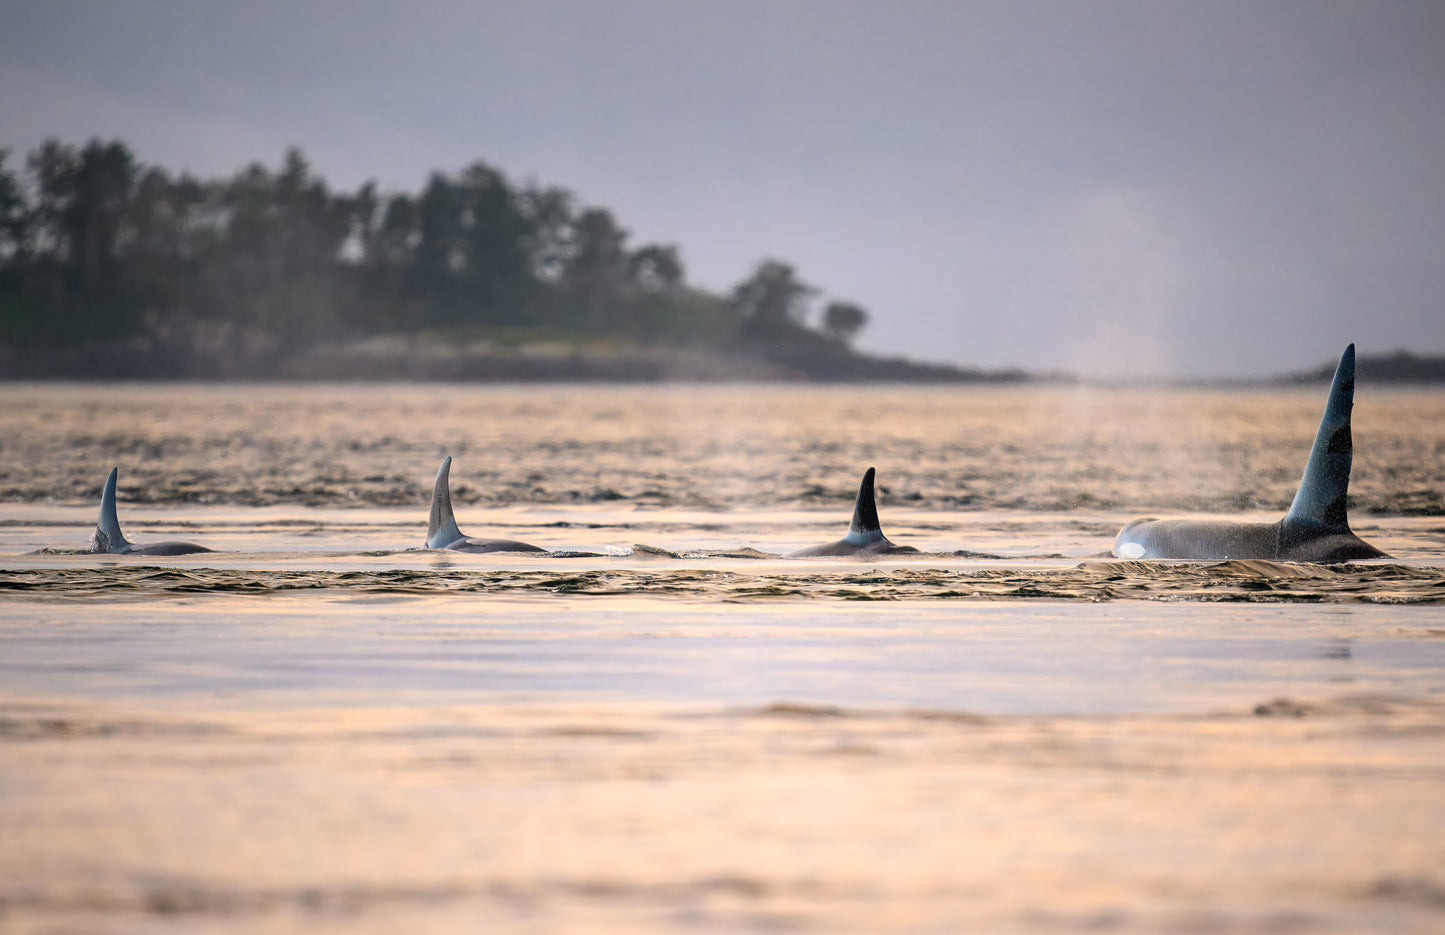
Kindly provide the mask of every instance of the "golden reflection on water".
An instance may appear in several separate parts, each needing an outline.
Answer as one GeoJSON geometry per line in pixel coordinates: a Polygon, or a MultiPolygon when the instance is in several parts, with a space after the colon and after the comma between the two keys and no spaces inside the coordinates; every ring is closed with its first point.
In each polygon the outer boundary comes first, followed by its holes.
{"type": "Polygon", "coordinates": [[[1445,731],[1439,522],[1445,479],[1445,393],[1361,388],[1355,416],[1354,514],[1406,561],[1331,569],[1244,562],[1175,566],[1087,561],[1129,510],[1272,511],[1288,505],[1319,416],[1322,392],[1137,392],[1053,388],[90,386],[0,385],[0,728],[0,929],[19,932],[351,932],[948,931],[1435,932],[1445,926],[1445,731]],[[878,466],[884,525],[899,542],[1003,552],[1014,560],[847,565],[666,554],[665,549],[777,549],[838,536],[863,467],[878,466]],[[394,551],[417,542],[432,474],[449,453],[463,528],[489,521],[562,545],[617,549],[606,557],[513,559],[394,551]],[[232,552],[163,561],[19,552],[77,544],[111,464],[121,465],[122,519],[174,525],[232,552]]]}
{"type": "Polygon", "coordinates": [[[1438,923],[1445,744],[1409,742],[1413,732],[1440,738],[1441,712],[1426,703],[1340,706],[1308,717],[969,718],[916,713],[868,714],[793,706],[711,713],[623,705],[330,709],[205,715],[36,705],[25,722],[36,736],[6,743],[5,844],[0,847],[0,895],[20,932],[70,920],[88,932],[166,923],[215,931],[472,931],[638,931],[796,929],[824,932],[1092,930],[1271,931],[1288,922],[1296,931],[1427,932],[1438,923]]]}
{"type": "MultiPolygon", "coordinates": [[[[424,502],[441,456],[454,454],[454,497],[458,503],[625,502],[660,507],[764,506],[849,502],[865,466],[878,466],[881,502],[968,509],[1284,510],[1291,499],[1323,407],[1320,391],[1131,391],[1057,387],[933,388],[482,386],[327,386],[141,385],[116,387],[23,385],[0,386],[0,437],[6,438],[0,494],[7,501],[92,500],[110,464],[121,464],[122,501],[340,505],[408,505],[424,502]]],[[[1361,388],[1355,412],[1354,501],[1364,510],[1445,510],[1445,392],[1361,388]]]]}

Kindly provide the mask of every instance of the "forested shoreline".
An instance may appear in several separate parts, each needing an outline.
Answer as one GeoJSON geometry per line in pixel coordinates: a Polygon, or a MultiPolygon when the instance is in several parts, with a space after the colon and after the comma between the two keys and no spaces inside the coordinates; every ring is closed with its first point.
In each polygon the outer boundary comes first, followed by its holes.
{"type": "MultiPolygon", "coordinates": [[[[0,147],[0,379],[773,380],[1011,382],[1035,378],[1019,370],[984,371],[868,355],[851,346],[871,317],[858,303],[827,296],[782,259],[766,258],[724,295],[691,284],[677,243],[637,244],[608,208],[588,205],[566,188],[515,182],[485,161],[431,174],[420,191],[381,192],[371,181],[351,191],[333,190],[294,147],[274,169],[255,161],[228,177],[201,179],[143,163],[119,140],[71,144],[51,139],[17,162],[0,147]]],[[[1399,354],[1360,357],[1360,377],[1385,382],[1445,382],[1445,358],[1399,354]]],[[[1277,377],[1275,383],[1327,381],[1333,362],[1317,370],[1277,377]]]]}
{"type": "Polygon", "coordinates": [[[275,169],[254,162],[227,178],[200,179],[140,162],[124,142],[94,139],[82,146],[49,139],[15,166],[9,152],[0,151],[0,373],[11,378],[78,377],[114,378],[769,379],[1017,380],[1019,372],[985,373],[855,353],[851,342],[869,321],[868,312],[853,301],[827,300],[784,260],[765,258],[724,296],[690,285],[678,244],[630,244],[628,232],[607,208],[586,205],[567,188],[513,183],[502,171],[480,160],[456,172],[433,172],[420,192],[383,192],[369,182],[352,191],[334,191],[293,147],[275,169]]]}

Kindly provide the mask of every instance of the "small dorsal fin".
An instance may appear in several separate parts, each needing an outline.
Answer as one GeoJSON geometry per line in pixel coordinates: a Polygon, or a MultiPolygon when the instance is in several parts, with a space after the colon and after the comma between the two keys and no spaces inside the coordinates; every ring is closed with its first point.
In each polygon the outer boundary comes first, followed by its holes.
{"type": "Polygon", "coordinates": [[[1284,522],[1309,524],[1337,529],[1348,530],[1347,509],[1348,486],[1352,463],[1351,418],[1355,379],[1355,346],[1350,344],[1342,356],[1333,379],[1322,419],[1301,482],[1284,522]]]}
{"type": "Polygon", "coordinates": [[[436,478],[430,509],[426,547],[431,548],[442,548],[463,538],[456,524],[450,499],[449,482],[449,470],[452,458],[448,455],[442,462],[436,478]]]}
{"type": "Polygon", "coordinates": [[[854,512],[846,540],[855,543],[865,543],[885,538],[882,533],[876,507],[874,488],[875,468],[869,467],[865,473],[860,484],[854,512]]]}
{"type": "Polygon", "coordinates": [[[121,551],[131,545],[122,532],[118,519],[116,503],[116,490],[118,475],[118,467],[113,467],[107,478],[103,488],[100,516],[92,542],[92,551],[110,553],[121,551]]]}

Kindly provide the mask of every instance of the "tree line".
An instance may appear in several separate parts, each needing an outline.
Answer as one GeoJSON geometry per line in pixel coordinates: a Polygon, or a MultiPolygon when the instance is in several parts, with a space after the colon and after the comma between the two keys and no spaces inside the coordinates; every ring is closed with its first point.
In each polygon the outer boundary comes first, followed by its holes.
{"type": "Polygon", "coordinates": [[[765,259],[726,295],[690,286],[677,244],[629,244],[629,233],[607,208],[585,205],[566,188],[517,183],[481,160],[453,173],[433,172],[419,192],[381,192],[371,181],[352,191],[334,191],[293,147],[274,170],[255,162],[228,178],[200,179],[140,163],[125,142],[95,139],[82,146],[47,140],[16,167],[0,149],[0,344],[16,348],[67,347],[142,339],[180,351],[258,343],[290,351],[379,335],[416,334],[503,341],[619,339],[645,345],[844,354],[869,315],[855,303],[835,301],[817,309],[818,291],[781,260],[765,259]]]}

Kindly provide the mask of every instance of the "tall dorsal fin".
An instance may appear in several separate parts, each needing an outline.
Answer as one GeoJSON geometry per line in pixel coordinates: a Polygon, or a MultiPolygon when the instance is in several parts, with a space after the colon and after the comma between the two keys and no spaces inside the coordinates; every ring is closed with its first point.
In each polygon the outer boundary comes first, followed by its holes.
{"type": "Polygon", "coordinates": [[[862,479],[846,541],[857,544],[875,541],[885,538],[882,533],[876,507],[874,488],[875,468],[869,466],[862,479]]]}
{"type": "Polygon", "coordinates": [[[106,480],[103,489],[100,515],[92,543],[92,552],[118,552],[131,545],[122,533],[118,519],[116,501],[116,490],[118,475],[118,467],[113,467],[106,480]]]}
{"type": "Polygon", "coordinates": [[[449,470],[452,458],[448,455],[442,462],[436,478],[430,510],[426,547],[431,548],[442,548],[463,538],[456,524],[450,499],[449,482],[449,470]]]}
{"type": "Polygon", "coordinates": [[[1350,344],[1342,356],[1333,379],[1322,419],[1300,485],[1284,521],[1288,523],[1303,523],[1348,530],[1347,509],[1348,486],[1352,463],[1351,418],[1355,379],[1355,346],[1350,344]]]}

